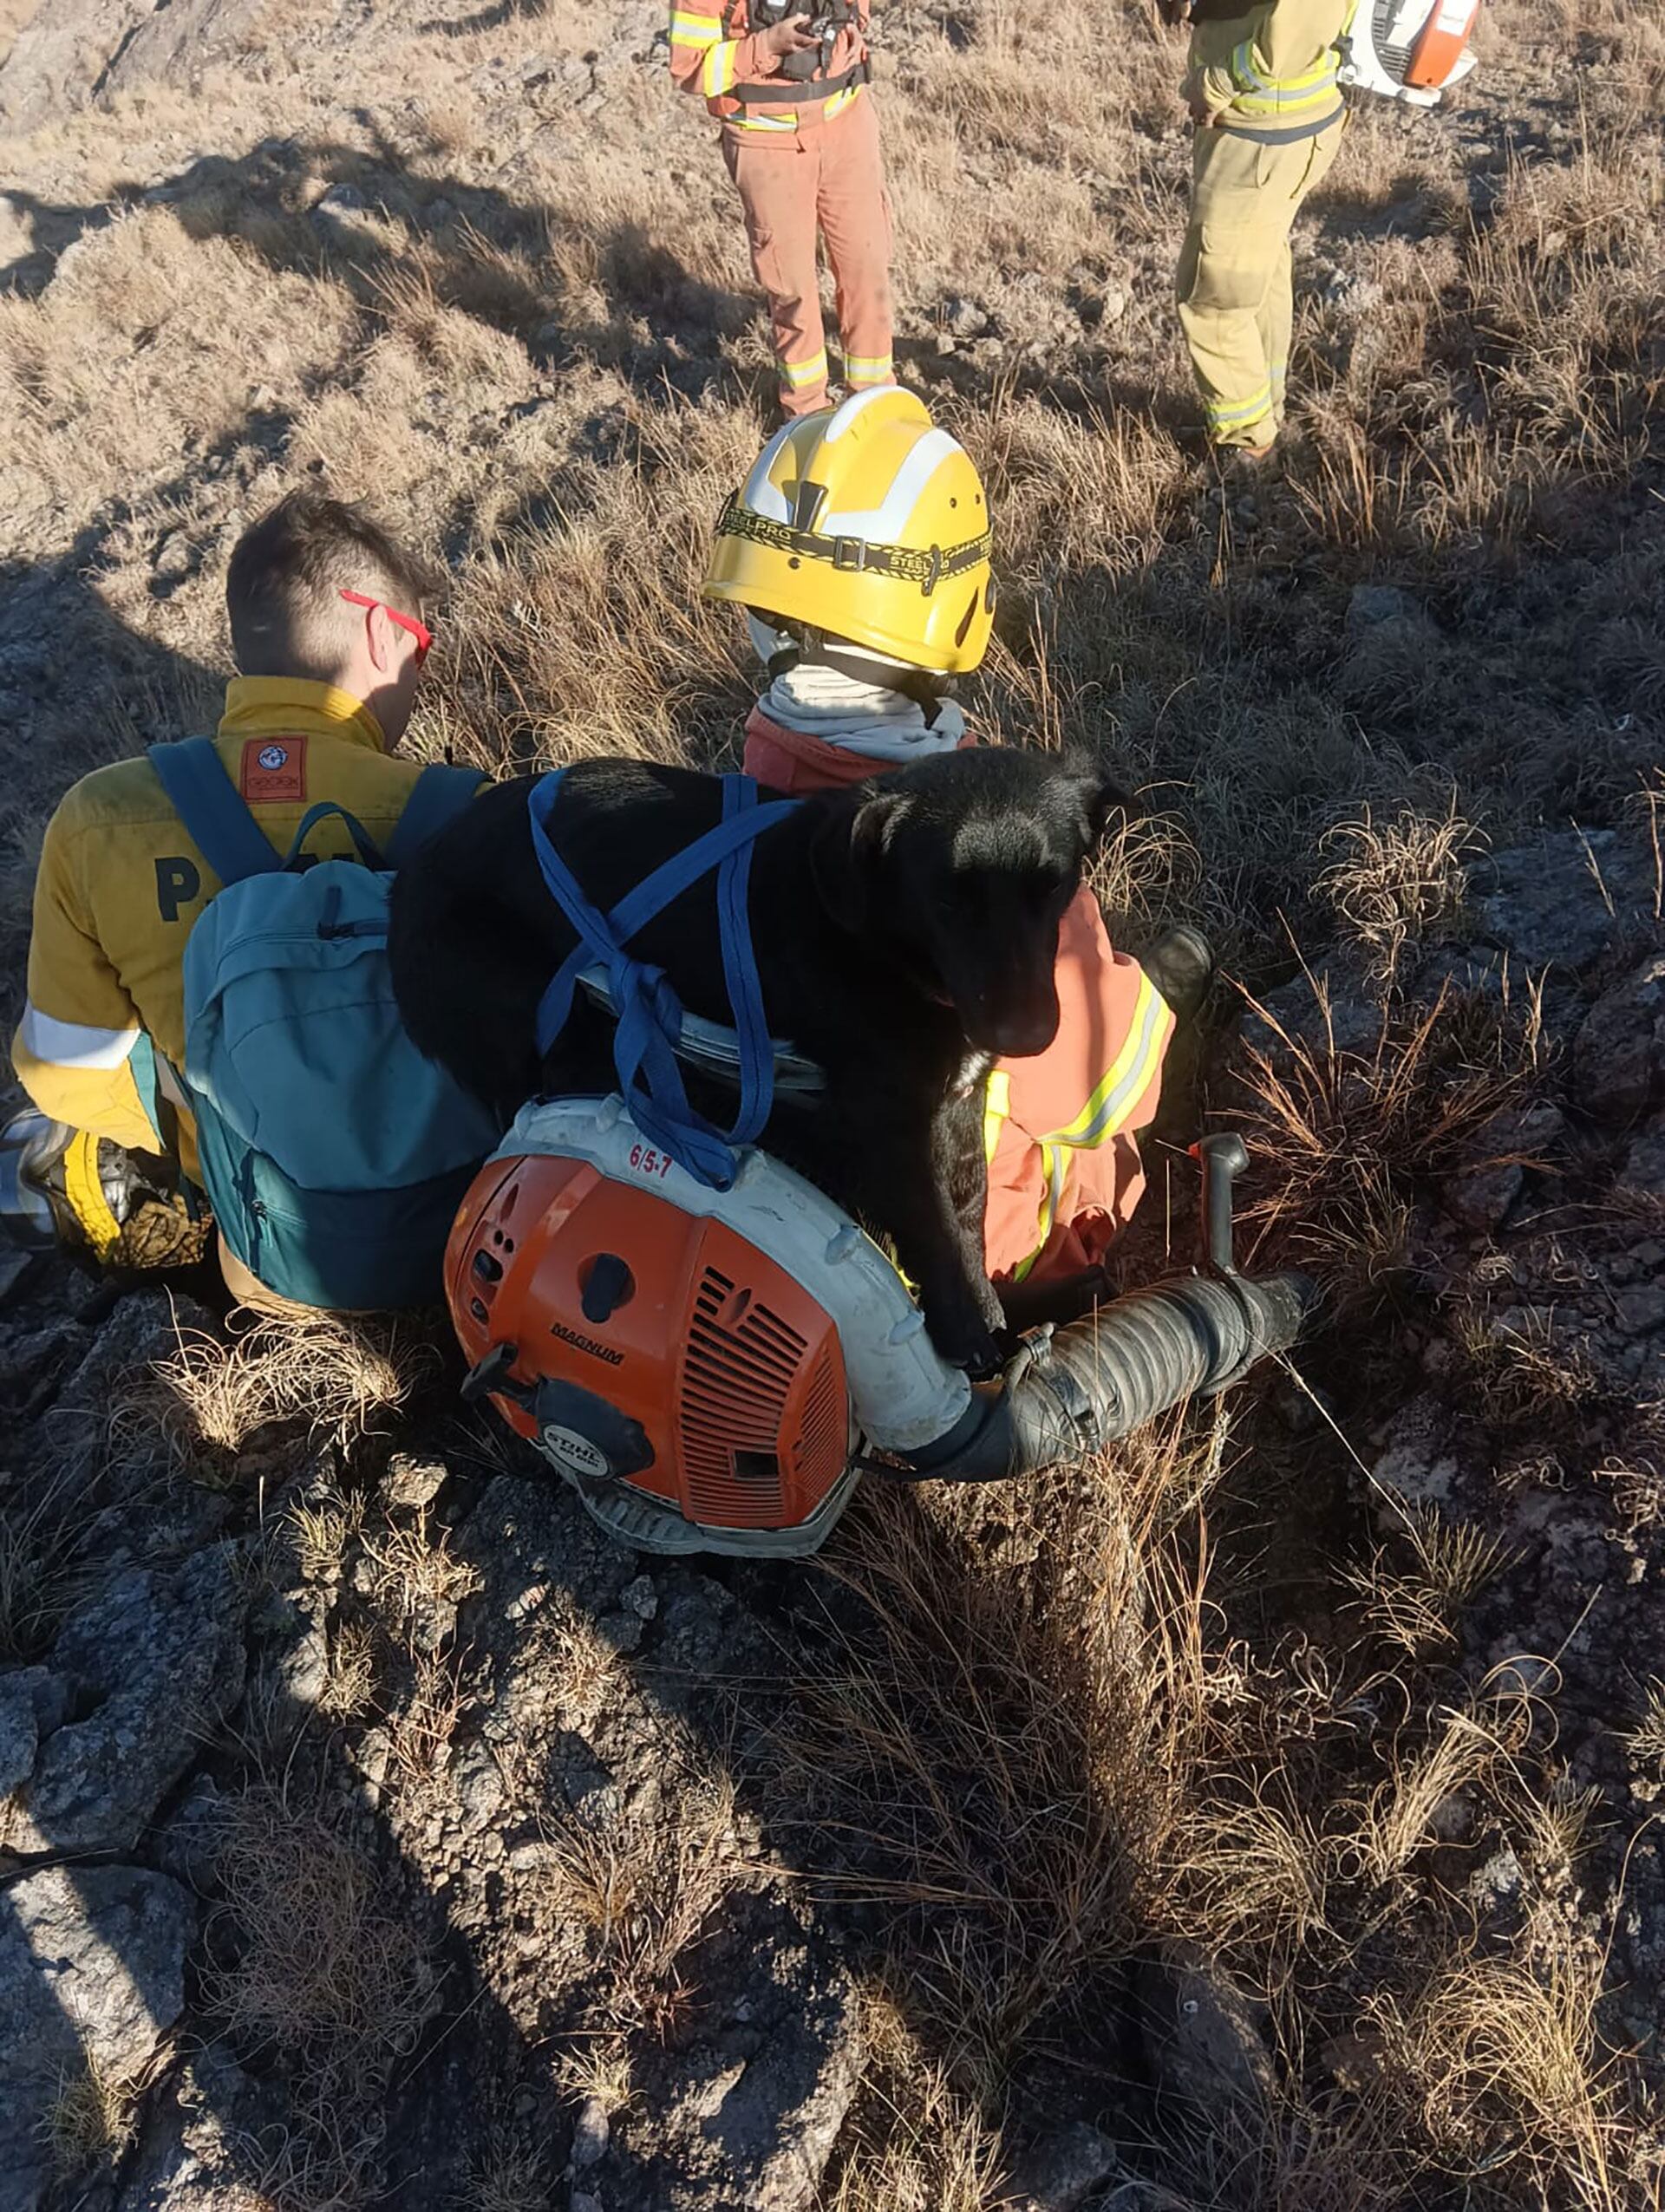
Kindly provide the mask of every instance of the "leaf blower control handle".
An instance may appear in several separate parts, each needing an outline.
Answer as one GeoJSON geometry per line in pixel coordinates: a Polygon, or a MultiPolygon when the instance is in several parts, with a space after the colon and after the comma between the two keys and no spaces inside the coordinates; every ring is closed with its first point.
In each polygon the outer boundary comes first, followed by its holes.
{"type": "Polygon", "coordinates": [[[1201,1171],[1201,1213],[1204,1263],[1216,1274],[1227,1279],[1237,1276],[1234,1252],[1234,1186],[1236,1179],[1249,1165],[1249,1153],[1242,1137],[1234,1132],[1208,1135],[1191,1148],[1191,1156],[1198,1160],[1201,1171]]]}

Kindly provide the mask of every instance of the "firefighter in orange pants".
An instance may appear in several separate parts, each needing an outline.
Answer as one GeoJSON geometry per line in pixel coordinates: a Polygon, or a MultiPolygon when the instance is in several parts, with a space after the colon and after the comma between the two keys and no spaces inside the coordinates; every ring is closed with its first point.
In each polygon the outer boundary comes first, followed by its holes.
{"type": "Polygon", "coordinates": [[[852,391],[891,383],[891,225],[877,119],[867,82],[869,0],[813,0],[814,12],[781,14],[782,0],[672,0],[670,70],[680,88],[702,98],[722,125],[724,157],[742,202],[755,277],[768,297],[785,415],[813,413],[827,405],[829,365],[819,292],[816,239],[823,239],[834,278],[845,384],[852,391]]]}

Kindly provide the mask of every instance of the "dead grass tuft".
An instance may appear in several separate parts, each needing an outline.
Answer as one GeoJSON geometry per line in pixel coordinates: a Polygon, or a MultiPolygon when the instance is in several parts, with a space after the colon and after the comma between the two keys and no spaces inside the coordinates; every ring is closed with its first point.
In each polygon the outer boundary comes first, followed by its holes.
{"type": "Polygon", "coordinates": [[[1500,1006],[1476,1002],[1443,983],[1431,1005],[1379,1008],[1374,1036],[1360,1044],[1338,1038],[1329,989],[1322,978],[1311,977],[1316,1020],[1297,1031],[1250,998],[1265,1042],[1247,1044],[1243,1054],[1244,1133],[1273,1185],[1244,1210],[1257,1264],[1276,1256],[1309,1269],[1344,1299],[1368,1301],[1404,1265],[1410,1197],[1418,1182],[1453,1169],[1489,1165],[1473,1157],[1474,1142],[1499,1107],[1525,1089],[1536,1068],[1542,1019],[1535,995],[1518,1013],[1506,995],[1500,1006]]]}
{"type": "Polygon", "coordinates": [[[748,1879],[736,1838],[734,1784],[720,1772],[689,1791],[673,1824],[624,1814],[544,1825],[542,1861],[547,1903],[556,1914],[583,1927],[609,1975],[598,2016],[591,2025],[602,2049],[617,2051],[621,2038],[637,2031],[664,2035],[684,2016],[691,1996],[678,1964],[728,1896],[748,1879]]]}
{"type": "Polygon", "coordinates": [[[438,1972],[431,1950],[347,1803],[288,1780],[256,1782],[227,1803],[218,1839],[218,1879],[225,1902],[212,1921],[203,1983],[204,2002],[246,2057],[280,2058],[291,2082],[290,2125],[282,2141],[269,2147],[256,2183],[281,2212],[350,2206],[364,2201],[382,2138],[379,2106],[395,2064],[409,2055],[438,2002],[438,1972]]]}
{"type": "Polygon", "coordinates": [[[161,2062],[154,2063],[141,2078],[110,2073],[89,2051],[78,2068],[62,2078],[42,2121],[42,2133],[55,2173],[62,2183],[85,2181],[93,2172],[114,2170],[134,2140],[145,2089],[161,2070],[161,2062]]]}
{"type": "Polygon", "coordinates": [[[1378,825],[1368,806],[1361,822],[1339,824],[1326,833],[1320,848],[1342,853],[1315,881],[1315,892],[1329,904],[1347,935],[1366,949],[1383,982],[1393,981],[1407,944],[1421,942],[1433,933],[1454,934],[1464,910],[1466,889],[1466,862],[1480,847],[1477,832],[1457,814],[1454,796],[1442,816],[1430,816],[1407,806],[1378,825]]]}
{"type": "Polygon", "coordinates": [[[320,1314],[302,1319],[269,1317],[225,1341],[196,1331],[180,1331],[178,1353],[154,1369],[154,1386],[123,1410],[123,1420],[155,1423],[193,1473],[209,1476],[267,1437],[298,1429],[312,1443],[348,1454],[367,1439],[388,1433],[391,1419],[438,1370],[439,1353],[432,1339],[408,1323],[380,1324],[320,1314]]]}

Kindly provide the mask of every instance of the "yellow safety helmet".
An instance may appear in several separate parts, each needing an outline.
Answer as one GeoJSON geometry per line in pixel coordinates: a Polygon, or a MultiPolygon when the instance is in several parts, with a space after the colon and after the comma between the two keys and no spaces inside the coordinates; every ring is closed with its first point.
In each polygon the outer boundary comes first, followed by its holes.
{"type": "Polygon", "coordinates": [[[705,596],[751,609],[775,628],[806,629],[922,670],[948,676],[976,669],[987,649],[994,607],[989,506],[976,468],[956,439],[933,424],[920,398],[890,385],[854,394],[838,408],[789,421],[766,447],[742,487],[729,497],[720,519],[704,585],[705,596]]]}

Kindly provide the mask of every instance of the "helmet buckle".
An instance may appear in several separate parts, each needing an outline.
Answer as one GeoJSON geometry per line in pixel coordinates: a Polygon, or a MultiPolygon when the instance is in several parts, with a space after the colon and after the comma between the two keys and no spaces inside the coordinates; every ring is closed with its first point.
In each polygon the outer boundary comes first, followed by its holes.
{"type": "Polygon", "coordinates": [[[868,547],[865,540],[858,537],[839,536],[833,540],[832,565],[836,571],[849,573],[860,573],[865,569],[868,547]]]}

